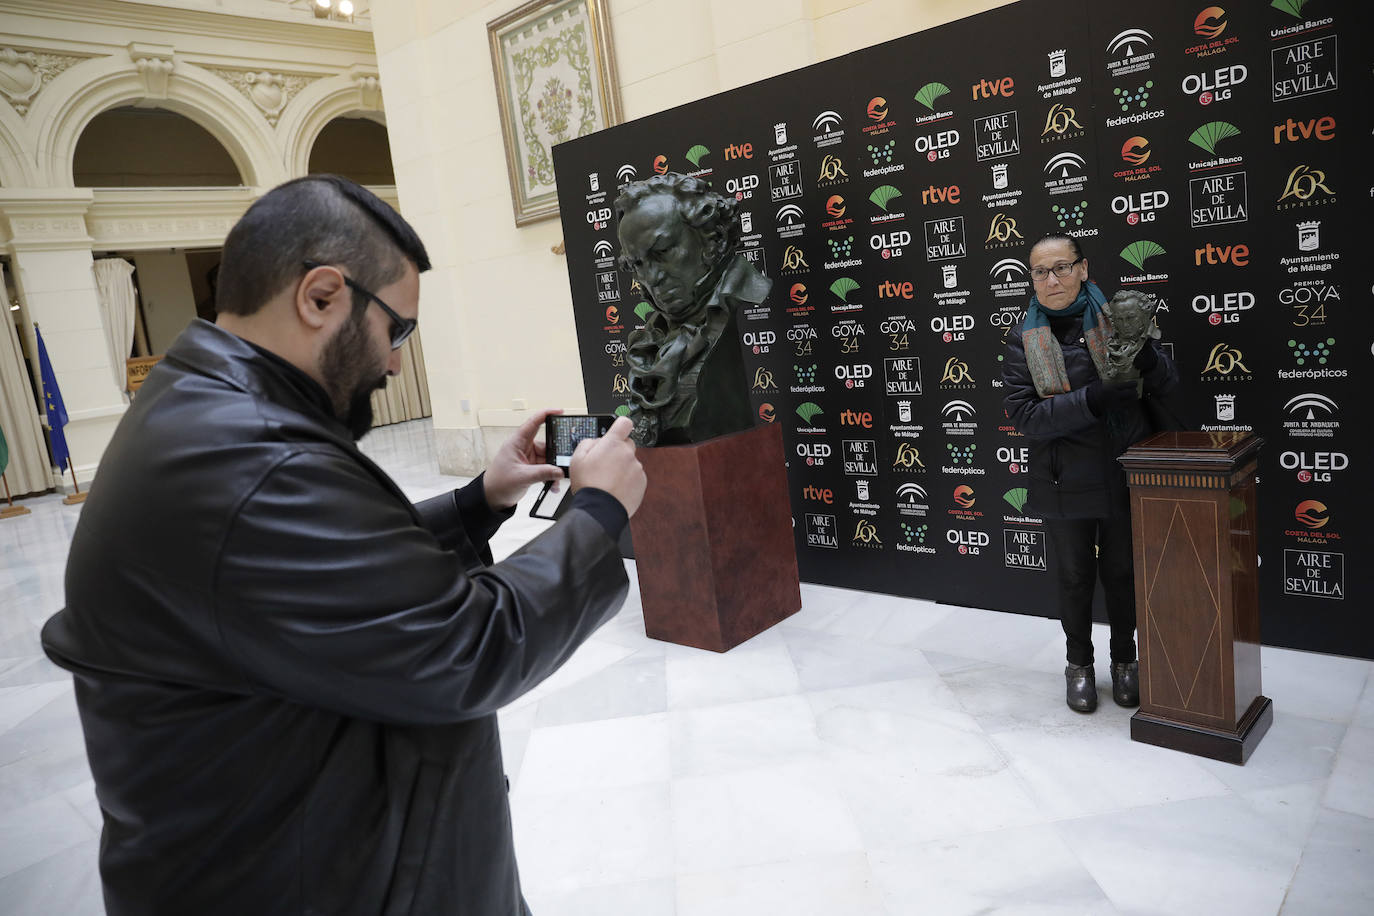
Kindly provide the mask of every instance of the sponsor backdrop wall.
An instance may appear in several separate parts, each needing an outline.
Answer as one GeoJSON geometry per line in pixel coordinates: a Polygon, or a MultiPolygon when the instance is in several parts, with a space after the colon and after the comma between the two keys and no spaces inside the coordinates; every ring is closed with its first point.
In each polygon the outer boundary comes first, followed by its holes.
{"type": "Polygon", "coordinates": [[[1371,210],[1371,21],[1365,5],[1331,0],[1142,4],[1024,1],[673,109],[556,147],[555,164],[587,401],[592,412],[611,412],[625,403],[624,344],[651,308],[618,266],[614,202],[619,184],[669,170],[698,175],[741,201],[745,254],[775,283],[766,303],[741,315],[741,333],[758,420],[783,424],[797,549],[804,580],[1027,613],[1053,614],[1053,583],[1043,523],[1022,513],[1027,442],[1008,423],[1000,406],[1004,338],[1031,296],[1028,247],[1046,231],[1076,234],[1104,291],[1136,286],[1161,298],[1159,322],[1183,380],[1178,411],[1193,429],[1254,431],[1266,441],[1260,459],[1261,607],[1265,643],[1374,657],[1368,491],[1369,436],[1356,376],[1371,377],[1369,226],[1371,210]]]}

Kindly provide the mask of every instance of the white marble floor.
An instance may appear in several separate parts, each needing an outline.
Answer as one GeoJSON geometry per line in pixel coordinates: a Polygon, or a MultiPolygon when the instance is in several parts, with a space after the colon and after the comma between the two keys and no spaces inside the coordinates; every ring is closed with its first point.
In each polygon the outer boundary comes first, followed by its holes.
{"type": "MultiPolygon", "coordinates": [[[[636,596],[555,675],[501,714],[523,880],[536,916],[976,914],[1366,914],[1374,912],[1374,680],[1370,661],[1265,649],[1263,690],[1275,701],[1275,725],[1243,768],[1130,742],[1127,712],[1109,702],[1089,717],[1074,714],[1063,705],[1061,637],[1055,621],[805,585],[801,613],[723,656],[647,640],[636,596]]],[[[80,509],[51,496],[29,501],[33,515],[0,523],[0,913],[77,916],[102,912],[95,861],[100,823],[68,677],[41,656],[37,627],[61,604],[64,557],[80,509]]],[[[430,425],[422,421],[375,431],[364,444],[417,500],[457,484],[436,472],[430,425]]],[[[521,512],[493,544],[499,558],[544,526],[521,512]]]]}

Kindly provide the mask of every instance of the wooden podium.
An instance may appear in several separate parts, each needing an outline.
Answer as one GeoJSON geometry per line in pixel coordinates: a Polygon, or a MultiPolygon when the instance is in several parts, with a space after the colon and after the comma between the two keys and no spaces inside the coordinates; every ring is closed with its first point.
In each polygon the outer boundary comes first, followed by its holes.
{"type": "Polygon", "coordinates": [[[798,611],[801,604],[781,427],[771,424],[693,444],[640,449],[637,453],[649,479],[645,499],[630,521],[647,635],[652,638],[723,653],[798,611]]]}
{"type": "Polygon", "coordinates": [[[1272,701],[1262,695],[1258,604],[1255,470],[1261,438],[1241,433],[1163,432],[1141,441],[1120,457],[1130,485],[1140,657],[1141,704],[1131,721],[1131,739],[1242,765],[1273,722],[1272,701]]]}

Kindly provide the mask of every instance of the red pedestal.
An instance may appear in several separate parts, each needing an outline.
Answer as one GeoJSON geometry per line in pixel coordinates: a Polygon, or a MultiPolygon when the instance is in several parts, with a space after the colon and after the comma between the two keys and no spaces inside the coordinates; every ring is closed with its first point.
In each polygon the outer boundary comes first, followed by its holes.
{"type": "Polygon", "coordinates": [[[726,651],[800,610],[801,602],[780,425],[772,424],[694,444],[642,449],[637,453],[649,479],[645,500],[630,521],[647,635],[652,638],[719,652],[726,651]]]}

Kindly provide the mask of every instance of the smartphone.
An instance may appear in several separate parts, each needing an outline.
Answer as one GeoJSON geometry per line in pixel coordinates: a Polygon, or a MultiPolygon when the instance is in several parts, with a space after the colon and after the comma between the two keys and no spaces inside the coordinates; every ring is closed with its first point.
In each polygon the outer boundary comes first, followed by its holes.
{"type": "MultiPolygon", "coordinates": [[[[583,439],[602,437],[617,418],[612,415],[551,415],[546,418],[545,433],[545,447],[546,461],[562,469],[564,477],[569,476],[572,454],[583,439]]],[[[553,482],[545,484],[529,512],[532,517],[550,520],[556,520],[570,489],[567,485],[556,488],[553,482]]]]}
{"type": "Polygon", "coordinates": [[[585,439],[601,438],[607,432],[616,419],[614,415],[578,415],[556,414],[547,417],[545,423],[545,452],[547,462],[562,468],[564,476],[568,477],[572,455],[578,444],[585,439]]]}

